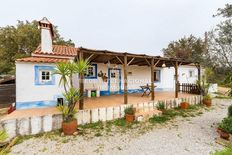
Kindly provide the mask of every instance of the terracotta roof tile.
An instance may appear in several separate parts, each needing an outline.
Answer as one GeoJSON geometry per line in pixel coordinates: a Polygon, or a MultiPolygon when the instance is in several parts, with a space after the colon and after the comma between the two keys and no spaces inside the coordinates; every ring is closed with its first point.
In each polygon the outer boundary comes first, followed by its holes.
{"type": "Polygon", "coordinates": [[[53,53],[46,53],[46,51],[41,51],[41,46],[40,46],[32,53],[37,54],[41,54],[50,55],[65,56],[76,56],[77,54],[78,48],[73,47],[69,46],[59,45],[53,45],[53,53]]]}
{"type": "Polygon", "coordinates": [[[30,62],[45,63],[52,63],[63,62],[67,62],[68,60],[69,59],[58,58],[44,57],[27,57],[25,58],[18,59],[15,61],[20,62],[30,62]]]}

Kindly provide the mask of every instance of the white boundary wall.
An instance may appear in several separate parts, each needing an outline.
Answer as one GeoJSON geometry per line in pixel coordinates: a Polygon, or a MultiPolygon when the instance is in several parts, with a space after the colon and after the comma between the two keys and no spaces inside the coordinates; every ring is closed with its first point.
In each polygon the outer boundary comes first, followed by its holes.
{"type": "MultiPolygon", "coordinates": [[[[51,115],[38,116],[34,116],[27,118],[20,118],[5,120],[1,120],[0,123],[0,129],[1,127],[5,129],[10,139],[18,135],[32,135],[51,131],[56,130],[61,128],[62,119],[62,115],[60,114],[53,114],[55,115],[49,114],[51,115]]],[[[77,120],[79,125],[82,125],[90,123],[94,123],[100,121],[108,121],[113,120],[124,117],[124,110],[126,106],[130,106],[132,104],[127,104],[129,105],[123,105],[114,107],[98,108],[94,109],[82,110],[78,111],[77,116],[77,120]]],[[[154,109],[156,109],[156,104],[157,106],[158,101],[151,101],[149,102],[140,103],[132,105],[136,108],[137,107],[138,107],[147,111],[154,109]]],[[[165,106],[167,109],[177,107],[179,106],[182,100],[181,98],[176,98],[178,99],[161,100],[165,103],[165,106]]],[[[194,96],[188,97],[185,99],[192,105],[198,104],[202,102],[202,98],[199,94],[194,96]]]]}

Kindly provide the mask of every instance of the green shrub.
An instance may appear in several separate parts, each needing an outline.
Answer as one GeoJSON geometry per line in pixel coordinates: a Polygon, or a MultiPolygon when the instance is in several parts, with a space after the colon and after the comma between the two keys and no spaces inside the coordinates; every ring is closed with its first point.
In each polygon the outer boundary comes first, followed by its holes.
{"type": "Polygon", "coordinates": [[[150,121],[148,122],[155,123],[164,123],[168,121],[169,120],[171,119],[167,116],[163,115],[160,116],[154,116],[148,120],[150,121]]]}
{"type": "Polygon", "coordinates": [[[222,129],[227,132],[232,133],[232,117],[226,117],[226,119],[225,117],[219,125],[219,128],[222,129]]]}
{"type": "Polygon", "coordinates": [[[1,130],[0,131],[0,142],[2,142],[7,139],[8,136],[7,135],[5,131],[1,130]]]}
{"type": "Polygon", "coordinates": [[[164,110],[165,109],[165,105],[164,102],[161,101],[160,100],[156,106],[157,109],[160,110],[164,110]]]}
{"type": "Polygon", "coordinates": [[[135,111],[132,105],[127,107],[124,109],[125,114],[133,115],[135,112],[135,111]]]}
{"type": "Polygon", "coordinates": [[[206,94],[203,98],[205,100],[210,100],[211,99],[211,95],[210,94],[206,94]]]}
{"type": "Polygon", "coordinates": [[[231,104],[228,108],[228,117],[232,117],[232,106],[231,104]]]}
{"type": "Polygon", "coordinates": [[[220,151],[216,151],[214,155],[232,155],[232,148],[231,147],[229,148],[225,148],[225,149],[220,151]]]}

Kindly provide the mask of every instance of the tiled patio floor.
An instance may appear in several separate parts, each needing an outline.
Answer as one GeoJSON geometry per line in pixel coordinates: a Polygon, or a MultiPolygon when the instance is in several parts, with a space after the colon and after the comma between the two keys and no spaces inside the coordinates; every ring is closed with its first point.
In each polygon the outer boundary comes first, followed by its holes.
{"type": "MultiPolygon", "coordinates": [[[[123,104],[124,99],[123,95],[113,95],[109,96],[102,96],[98,98],[85,98],[84,103],[84,108],[86,109],[90,109],[104,107],[108,107],[117,106],[123,104]]],[[[14,118],[18,118],[34,116],[40,116],[50,114],[57,114],[61,113],[54,107],[50,107],[52,108],[43,108],[31,109],[17,110],[10,114],[3,117],[4,120],[14,118]]],[[[135,93],[133,94],[128,94],[128,103],[131,104],[135,104],[143,102],[146,102],[151,100],[151,99],[150,95],[149,97],[147,96],[141,97],[142,94],[140,93],[135,93]]],[[[156,92],[155,96],[155,100],[160,100],[171,99],[175,98],[174,92],[156,92]]],[[[180,93],[179,94],[179,98],[188,97],[188,96],[192,96],[192,94],[180,93]]],[[[78,103],[77,106],[78,108],[78,103]]]]}

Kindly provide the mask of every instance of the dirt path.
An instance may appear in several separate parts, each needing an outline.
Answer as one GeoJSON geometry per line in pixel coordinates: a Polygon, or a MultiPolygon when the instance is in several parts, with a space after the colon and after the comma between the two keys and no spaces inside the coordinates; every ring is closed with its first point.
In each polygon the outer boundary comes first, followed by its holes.
{"type": "Polygon", "coordinates": [[[79,136],[72,138],[61,138],[57,137],[45,138],[35,138],[27,140],[20,144],[13,147],[11,154],[70,154],[115,154],[134,154],[132,155],[139,154],[137,155],[146,154],[169,155],[173,154],[184,155],[205,155],[209,154],[214,151],[222,148],[223,147],[215,143],[215,138],[218,136],[216,132],[217,123],[221,121],[225,117],[227,113],[227,108],[232,102],[225,102],[222,104],[214,105],[211,111],[205,111],[202,115],[194,117],[186,118],[180,118],[164,126],[159,126],[150,131],[146,132],[145,134],[139,135],[131,133],[129,134],[118,133],[114,133],[111,135],[89,138],[83,136],[79,136]]]}

